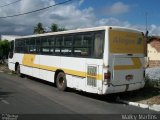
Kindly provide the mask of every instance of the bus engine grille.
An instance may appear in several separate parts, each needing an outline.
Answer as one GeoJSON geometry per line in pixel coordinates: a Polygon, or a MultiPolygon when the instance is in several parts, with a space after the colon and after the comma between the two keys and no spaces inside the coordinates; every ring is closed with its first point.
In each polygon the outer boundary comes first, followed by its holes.
{"type": "Polygon", "coordinates": [[[97,85],[97,80],[96,82],[97,76],[97,67],[93,66],[88,66],[87,71],[87,85],[94,87],[98,86],[97,85]]]}

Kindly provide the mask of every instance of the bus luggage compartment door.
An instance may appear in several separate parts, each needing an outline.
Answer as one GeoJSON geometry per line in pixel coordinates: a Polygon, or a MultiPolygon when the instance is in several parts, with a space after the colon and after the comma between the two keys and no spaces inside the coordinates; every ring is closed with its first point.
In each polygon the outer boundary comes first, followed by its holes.
{"type": "Polygon", "coordinates": [[[112,84],[115,85],[119,85],[130,84],[140,82],[143,80],[143,74],[144,72],[142,62],[143,64],[143,58],[137,57],[130,57],[114,56],[113,60],[112,69],[112,84]]]}

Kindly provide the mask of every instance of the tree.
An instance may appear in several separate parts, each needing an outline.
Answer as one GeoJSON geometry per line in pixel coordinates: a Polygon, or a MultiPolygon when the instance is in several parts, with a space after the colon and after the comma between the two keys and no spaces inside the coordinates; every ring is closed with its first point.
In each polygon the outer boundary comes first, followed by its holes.
{"type": "Polygon", "coordinates": [[[43,24],[39,22],[34,28],[34,34],[41,34],[45,32],[43,26],[43,24]]]}
{"type": "Polygon", "coordinates": [[[63,31],[67,30],[63,27],[59,27],[59,25],[58,25],[54,23],[53,23],[50,28],[51,30],[51,32],[63,31]]]}
{"type": "Polygon", "coordinates": [[[68,30],[63,27],[62,27],[57,30],[59,31],[65,31],[68,30]]]}
{"type": "Polygon", "coordinates": [[[8,40],[1,41],[0,39],[0,59],[8,58],[9,50],[9,44],[8,40]]]}
{"type": "Polygon", "coordinates": [[[57,32],[58,30],[58,25],[54,23],[51,25],[51,31],[53,32],[57,32]]]}

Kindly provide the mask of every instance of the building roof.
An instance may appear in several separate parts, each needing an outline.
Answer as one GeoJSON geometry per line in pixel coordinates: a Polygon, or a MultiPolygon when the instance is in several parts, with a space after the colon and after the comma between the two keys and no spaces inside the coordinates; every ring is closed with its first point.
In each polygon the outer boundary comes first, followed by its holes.
{"type": "Polygon", "coordinates": [[[150,36],[149,39],[148,43],[149,43],[155,40],[160,41],[160,36],[150,36]]]}

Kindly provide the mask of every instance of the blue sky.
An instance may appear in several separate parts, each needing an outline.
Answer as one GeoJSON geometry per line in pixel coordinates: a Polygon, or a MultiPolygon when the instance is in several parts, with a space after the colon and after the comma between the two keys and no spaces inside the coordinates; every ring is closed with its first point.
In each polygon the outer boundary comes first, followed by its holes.
{"type": "Polygon", "coordinates": [[[155,24],[160,25],[160,23],[158,19],[160,19],[160,0],[84,0],[83,3],[80,8],[83,9],[87,8],[88,7],[93,7],[97,16],[98,17],[102,18],[113,17],[123,20],[126,20],[133,24],[145,24],[145,14],[147,11],[148,15],[148,23],[151,24],[155,24]],[[117,3],[121,3],[122,6],[127,6],[128,8],[124,11],[120,12],[116,14],[107,14],[106,9],[112,7],[117,3]],[[97,11],[99,12],[96,12],[97,11]]]}
{"type": "MultiPolygon", "coordinates": [[[[148,12],[147,18],[148,24],[148,28],[150,35],[160,35],[160,9],[159,4],[160,6],[160,0],[74,0],[66,4],[61,5],[50,8],[46,10],[26,15],[17,17],[10,18],[0,19],[0,34],[5,34],[24,35],[33,34],[33,29],[39,21],[41,22],[46,30],[50,30],[49,29],[52,23],[55,23],[62,27],[64,27],[67,29],[75,29],[80,28],[100,26],[109,25],[120,26],[137,29],[141,30],[145,32],[146,25],[145,21],[146,19],[145,12],[148,12]]],[[[6,7],[0,8],[0,17],[22,13],[27,12],[38,9],[55,4],[66,0],[21,0],[21,1],[6,7]]],[[[16,1],[17,0],[1,0],[0,6],[16,1]]]]}

